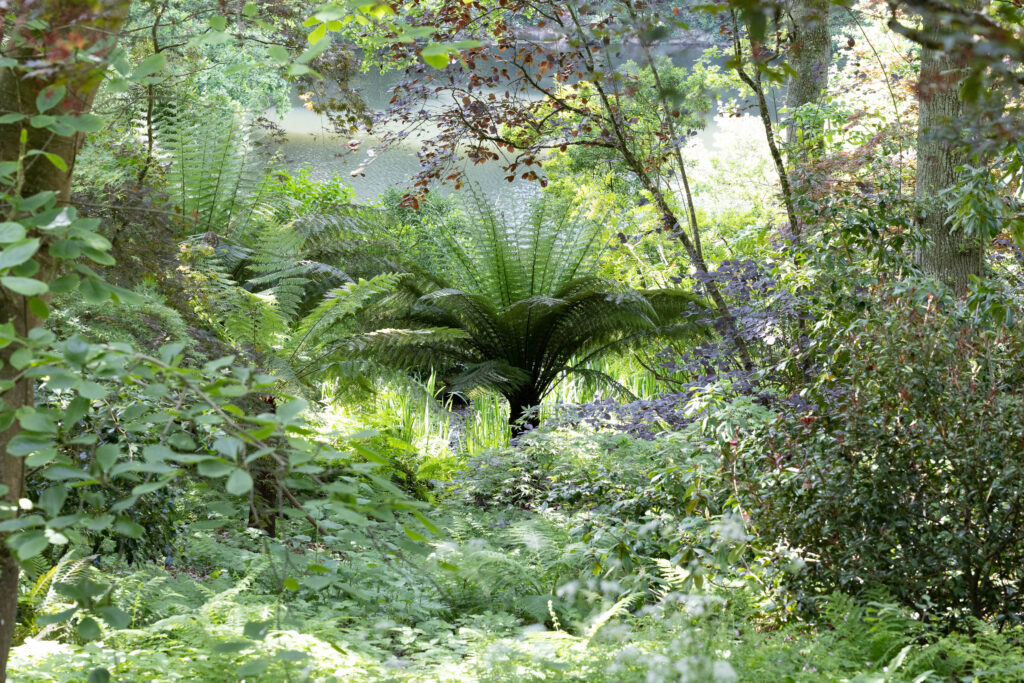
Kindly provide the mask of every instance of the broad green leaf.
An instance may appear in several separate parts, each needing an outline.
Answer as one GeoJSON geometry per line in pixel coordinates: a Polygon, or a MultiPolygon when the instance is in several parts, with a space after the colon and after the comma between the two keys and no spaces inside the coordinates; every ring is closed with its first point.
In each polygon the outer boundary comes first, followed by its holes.
{"type": "Polygon", "coordinates": [[[237,459],[244,450],[244,443],[235,437],[222,437],[215,440],[213,444],[214,449],[229,459],[237,459]]]}
{"type": "Polygon", "coordinates": [[[231,474],[228,479],[225,486],[227,493],[234,495],[243,495],[248,493],[253,487],[253,480],[250,474],[246,471],[242,469],[235,469],[231,474]]]}
{"type": "Polygon", "coordinates": [[[145,529],[137,523],[125,517],[119,517],[114,524],[114,531],[122,535],[132,538],[140,538],[145,534],[145,529]]]}
{"type": "Polygon", "coordinates": [[[2,222],[0,225],[0,243],[7,244],[19,242],[25,239],[26,235],[26,230],[24,226],[19,223],[13,222],[2,222]]]}
{"type": "Polygon", "coordinates": [[[96,640],[100,638],[102,634],[99,624],[95,620],[90,617],[85,617],[76,627],[79,636],[84,640],[96,640]]]}
{"type": "Polygon", "coordinates": [[[68,489],[61,485],[54,485],[47,488],[40,496],[36,504],[41,509],[51,517],[56,517],[60,512],[67,498],[68,493],[68,489]]]}
{"type": "Polygon", "coordinates": [[[166,55],[162,53],[156,53],[144,59],[134,71],[131,76],[131,80],[140,80],[163,71],[167,63],[166,55]]]}
{"type": "Polygon", "coordinates": [[[102,385],[91,381],[82,381],[78,387],[78,393],[85,398],[93,400],[100,400],[106,397],[108,393],[108,389],[102,385]]]}
{"type": "Polygon", "coordinates": [[[94,114],[80,114],[82,115],[66,118],[69,122],[78,132],[89,133],[97,132],[103,129],[104,125],[104,119],[94,114]]]}
{"type": "Polygon", "coordinates": [[[121,450],[119,445],[115,443],[108,443],[99,446],[96,450],[95,456],[96,460],[100,467],[104,472],[109,471],[121,456],[121,450]]]}
{"type": "Polygon", "coordinates": [[[4,287],[24,296],[37,296],[45,293],[49,290],[47,284],[41,281],[30,278],[11,276],[0,277],[0,282],[4,287]]]}
{"type": "Polygon", "coordinates": [[[38,616],[35,621],[37,625],[42,626],[61,623],[66,621],[77,612],[79,608],[75,606],[57,613],[38,616]]]}
{"type": "Polygon", "coordinates": [[[15,243],[10,246],[4,248],[0,253],[0,269],[12,268],[29,260],[38,250],[40,245],[40,241],[37,237],[15,243]]]}
{"type": "Polygon", "coordinates": [[[278,45],[273,45],[268,48],[268,54],[270,58],[279,63],[287,63],[290,59],[290,54],[284,46],[278,45]]]}
{"type": "Polygon", "coordinates": [[[39,529],[19,534],[12,539],[17,541],[16,551],[18,558],[22,562],[36,556],[45,550],[50,544],[48,539],[44,532],[39,529]]]}
{"type": "Polygon", "coordinates": [[[100,607],[95,610],[112,628],[119,629],[127,628],[131,623],[131,618],[128,613],[115,606],[100,607]]]}
{"type": "Polygon", "coordinates": [[[111,679],[111,676],[109,672],[106,668],[97,668],[90,671],[87,681],[87,683],[110,683],[111,679]]]}
{"type": "Polygon", "coordinates": [[[311,44],[316,44],[323,40],[327,34],[327,23],[321,23],[308,35],[308,42],[311,44]]]}
{"type": "Polygon", "coordinates": [[[261,640],[265,638],[269,631],[273,621],[267,621],[255,621],[246,623],[243,629],[243,636],[255,640],[261,640]]]}
{"type": "Polygon", "coordinates": [[[44,156],[59,170],[64,172],[68,172],[68,166],[64,159],[58,155],[53,153],[44,152],[44,156]]]}
{"type": "Polygon", "coordinates": [[[36,102],[36,108],[41,113],[45,112],[57,105],[63,100],[66,93],[66,87],[63,85],[52,85],[45,88],[37,95],[36,102]]]}

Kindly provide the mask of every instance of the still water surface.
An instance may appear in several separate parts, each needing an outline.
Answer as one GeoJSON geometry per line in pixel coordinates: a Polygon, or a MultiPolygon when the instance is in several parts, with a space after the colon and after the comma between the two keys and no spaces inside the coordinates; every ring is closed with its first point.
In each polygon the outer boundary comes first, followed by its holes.
{"type": "MultiPolygon", "coordinates": [[[[294,169],[309,165],[313,179],[322,180],[339,175],[353,188],[358,202],[367,203],[376,200],[380,194],[390,188],[406,191],[412,177],[419,169],[418,153],[423,136],[411,135],[401,143],[375,153],[370,150],[380,142],[377,137],[363,132],[341,139],[331,133],[329,124],[319,115],[305,109],[296,95],[291,110],[277,121],[287,136],[281,148],[287,168],[294,169]],[[359,151],[353,154],[346,145],[349,139],[360,139],[359,151]],[[361,167],[365,175],[350,176],[352,172],[361,167]]],[[[507,182],[499,161],[475,165],[466,161],[464,169],[468,178],[492,198],[518,203],[538,191],[536,183],[524,181],[507,182]]],[[[401,73],[382,74],[376,71],[358,75],[352,85],[362,96],[371,110],[380,111],[385,109],[391,96],[391,90],[402,77],[401,73]]],[[[716,129],[713,111],[709,116],[707,127],[698,133],[696,142],[711,150],[716,129]]],[[[700,54],[701,50],[685,50],[673,55],[673,61],[682,66],[691,65],[700,54]]],[[[442,193],[451,188],[441,188],[442,193]]]]}

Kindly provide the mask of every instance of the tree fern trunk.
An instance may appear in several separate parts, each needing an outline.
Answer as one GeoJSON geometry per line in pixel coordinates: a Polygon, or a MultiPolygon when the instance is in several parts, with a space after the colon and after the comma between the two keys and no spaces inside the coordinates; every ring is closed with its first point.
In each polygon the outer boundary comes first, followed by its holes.
{"type": "Polygon", "coordinates": [[[512,429],[513,436],[518,435],[532,428],[536,428],[540,423],[538,412],[527,414],[530,409],[539,406],[541,400],[539,396],[531,395],[521,395],[517,396],[507,397],[510,405],[510,412],[508,422],[512,429]]]}

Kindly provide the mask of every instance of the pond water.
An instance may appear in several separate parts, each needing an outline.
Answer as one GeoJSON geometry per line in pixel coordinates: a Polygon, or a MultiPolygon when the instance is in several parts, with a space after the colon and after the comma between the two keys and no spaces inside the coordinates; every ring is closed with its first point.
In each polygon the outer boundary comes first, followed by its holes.
{"type": "MultiPolygon", "coordinates": [[[[423,136],[410,135],[401,143],[375,153],[371,149],[380,142],[378,137],[363,132],[341,139],[331,133],[329,123],[321,116],[304,108],[296,93],[290,112],[276,119],[287,137],[281,148],[288,169],[310,166],[312,177],[321,180],[340,175],[353,189],[359,203],[373,202],[381,193],[390,188],[406,190],[412,177],[419,169],[418,153],[423,136]],[[350,139],[360,140],[357,153],[350,152],[347,144],[350,139]],[[363,169],[364,175],[350,175],[357,169],[363,169]]],[[[474,165],[465,161],[466,176],[490,197],[518,202],[537,192],[537,184],[525,181],[507,182],[499,161],[474,165]]],[[[358,75],[353,82],[354,89],[361,94],[372,111],[383,111],[391,96],[391,90],[402,78],[401,73],[382,73],[375,71],[358,75]]],[[[698,133],[696,142],[711,150],[718,130],[713,111],[708,118],[708,126],[698,133]]],[[[672,59],[678,66],[689,66],[700,56],[702,49],[675,50],[672,59]]],[[[443,187],[440,191],[447,192],[451,188],[443,187]]]]}

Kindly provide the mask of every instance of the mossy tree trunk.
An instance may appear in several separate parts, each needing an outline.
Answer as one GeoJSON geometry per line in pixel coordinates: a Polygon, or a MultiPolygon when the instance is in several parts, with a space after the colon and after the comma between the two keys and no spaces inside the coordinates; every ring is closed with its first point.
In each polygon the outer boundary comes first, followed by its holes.
{"type": "MultiPolygon", "coordinates": [[[[959,178],[955,168],[964,163],[964,155],[957,139],[958,123],[964,116],[964,104],[960,94],[960,86],[968,66],[966,52],[962,49],[937,49],[926,46],[922,48],[918,91],[919,113],[915,194],[919,206],[918,227],[926,242],[915,254],[916,263],[923,271],[944,281],[960,293],[966,292],[971,276],[981,275],[985,248],[981,240],[967,235],[960,229],[951,230],[949,225],[950,211],[940,193],[954,186],[959,178]]],[[[924,29],[926,35],[938,36],[942,29],[942,17],[925,14],[924,29]]]]}
{"type": "MultiPolygon", "coordinates": [[[[832,55],[832,42],[829,30],[829,20],[830,0],[792,0],[789,10],[790,24],[789,64],[793,70],[788,83],[786,105],[790,113],[803,105],[819,102],[826,92],[832,55]]],[[[787,130],[787,142],[792,143],[799,135],[805,139],[820,138],[821,130],[808,130],[793,123],[787,130]]]]}

